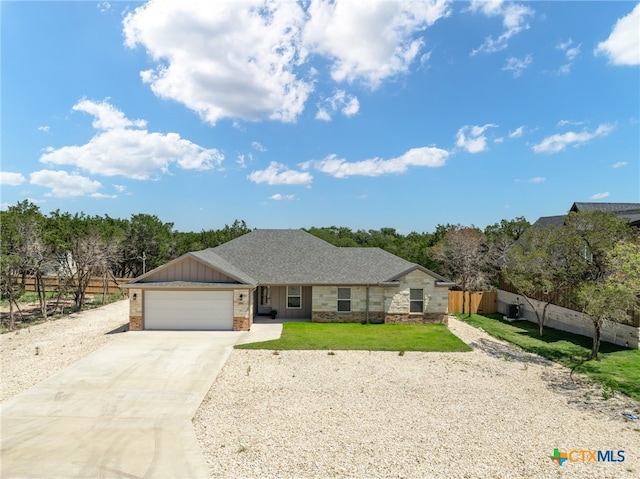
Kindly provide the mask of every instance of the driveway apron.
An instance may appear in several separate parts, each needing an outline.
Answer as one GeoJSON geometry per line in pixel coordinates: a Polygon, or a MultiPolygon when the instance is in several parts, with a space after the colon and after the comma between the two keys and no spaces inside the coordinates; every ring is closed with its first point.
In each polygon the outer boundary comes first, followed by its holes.
{"type": "Polygon", "coordinates": [[[5,478],[108,478],[208,478],[209,472],[194,433],[191,420],[242,333],[236,332],[218,332],[147,331],[127,333],[64,370],[1,404],[1,426],[0,477],[5,478]]]}

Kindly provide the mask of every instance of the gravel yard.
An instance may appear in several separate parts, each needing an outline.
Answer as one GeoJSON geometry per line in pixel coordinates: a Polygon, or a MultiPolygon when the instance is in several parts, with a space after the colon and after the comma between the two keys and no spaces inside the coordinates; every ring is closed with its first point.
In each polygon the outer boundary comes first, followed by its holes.
{"type": "Polygon", "coordinates": [[[408,353],[321,351],[262,351],[234,350],[194,419],[194,427],[214,478],[549,478],[563,477],[636,478],[640,472],[640,421],[626,421],[621,414],[625,409],[638,410],[638,404],[618,395],[604,402],[601,388],[571,380],[567,369],[508,347],[476,329],[452,318],[449,323],[453,332],[475,348],[471,353],[408,353]],[[565,452],[573,450],[625,450],[624,463],[566,463],[561,467],[549,460],[556,447],[565,452]]]}
{"type": "MultiPolygon", "coordinates": [[[[601,388],[570,378],[568,369],[512,348],[451,317],[450,329],[475,349],[469,353],[419,353],[323,351],[266,351],[234,350],[192,422],[213,478],[570,478],[636,478],[640,472],[640,421],[627,421],[620,414],[624,411],[640,412],[640,404],[618,395],[604,401],[601,388]],[[574,450],[624,450],[624,463],[565,463],[561,468],[548,458],[556,447],[565,453],[574,450]]],[[[129,313],[127,300],[0,336],[1,376],[0,400],[4,401],[120,336],[106,332],[121,331],[129,313]]]]}
{"type": "Polygon", "coordinates": [[[63,318],[42,323],[12,332],[0,335],[0,353],[1,363],[0,402],[5,400],[25,390],[92,352],[118,336],[118,334],[107,334],[128,324],[128,300],[123,300],[100,308],[72,314],[63,318]]]}

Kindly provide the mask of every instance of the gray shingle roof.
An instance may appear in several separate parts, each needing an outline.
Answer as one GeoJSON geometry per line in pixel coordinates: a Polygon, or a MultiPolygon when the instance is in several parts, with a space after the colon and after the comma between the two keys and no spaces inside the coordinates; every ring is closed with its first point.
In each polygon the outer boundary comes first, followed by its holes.
{"type": "MultiPolygon", "coordinates": [[[[266,229],[254,231],[212,249],[196,252],[202,259],[223,260],[248,276],[263,284],[376,284],[393,278],[417,265],[378,248],[366,248],[336,247],[302,230],[280,230],[266,229]]],[[[440,276],[425,270],[439,280],[447,281],[440,276]]]]}
{"type": "Polygon", "coordinates": [[[633,226],[640,226],[640,203],[609,203],[587,202],[575,202],[570,209],[571,212],[582,212],[599,211],[610,212],[615,214],[626,221],[633,226]]]}
{"type": "Polygon", "coordinates": [[[637,213],[640,208],[640,203],[614,203],[592,202],[575,202],[571,207],[570,211],[580,212],[599,211],[618,213],[633,211],[637,213]]]}
{"type": "Polygon", "coordinates": [[[550,225],[559,226],[563,226],[566,217],[564,214],[559,216],[540,217],[534,224],[534,226],[545,227],[550,225]]]}

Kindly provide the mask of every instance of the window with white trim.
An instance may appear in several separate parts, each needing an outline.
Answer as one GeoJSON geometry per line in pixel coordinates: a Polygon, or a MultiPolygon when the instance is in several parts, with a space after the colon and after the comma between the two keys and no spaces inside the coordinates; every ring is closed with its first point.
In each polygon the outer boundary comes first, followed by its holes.
{"type": "Polygon", "coordinates": [[[424,293],[423,289],[410,289],[410,304],[409,313],[424,313],[424,293]]]}
{"type": "Polygon", "coordinates": [[[337,290],[337,312],[351,312],[351,288],[347,287],[339,287],[337,290]]]}
{"type": "Polygon", "coordinates": [[[287,309],[302,309],[302,286],[287,286],[287,309]]]}

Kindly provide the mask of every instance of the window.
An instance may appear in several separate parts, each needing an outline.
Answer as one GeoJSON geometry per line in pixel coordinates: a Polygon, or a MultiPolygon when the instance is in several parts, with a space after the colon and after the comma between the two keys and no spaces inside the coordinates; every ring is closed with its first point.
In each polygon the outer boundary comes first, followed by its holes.
{"type": "Polygon", "coordinates": [[[351,288],[344,288],[339,287],[337,293],[337,312],[351,312],[351,288]]]}
{"type": "Polygon", "coordinates": [[[422,313],[424,310],[424,296],[423,289],[410,289],[410,306],[409,313],[422,313]]]}
{"type": "Polygon", "coordinates": [[[302,295],[302,290],[301,286],[287,286],[287,309],[301,309],[302,305],[301,297],[302,295]]]}

